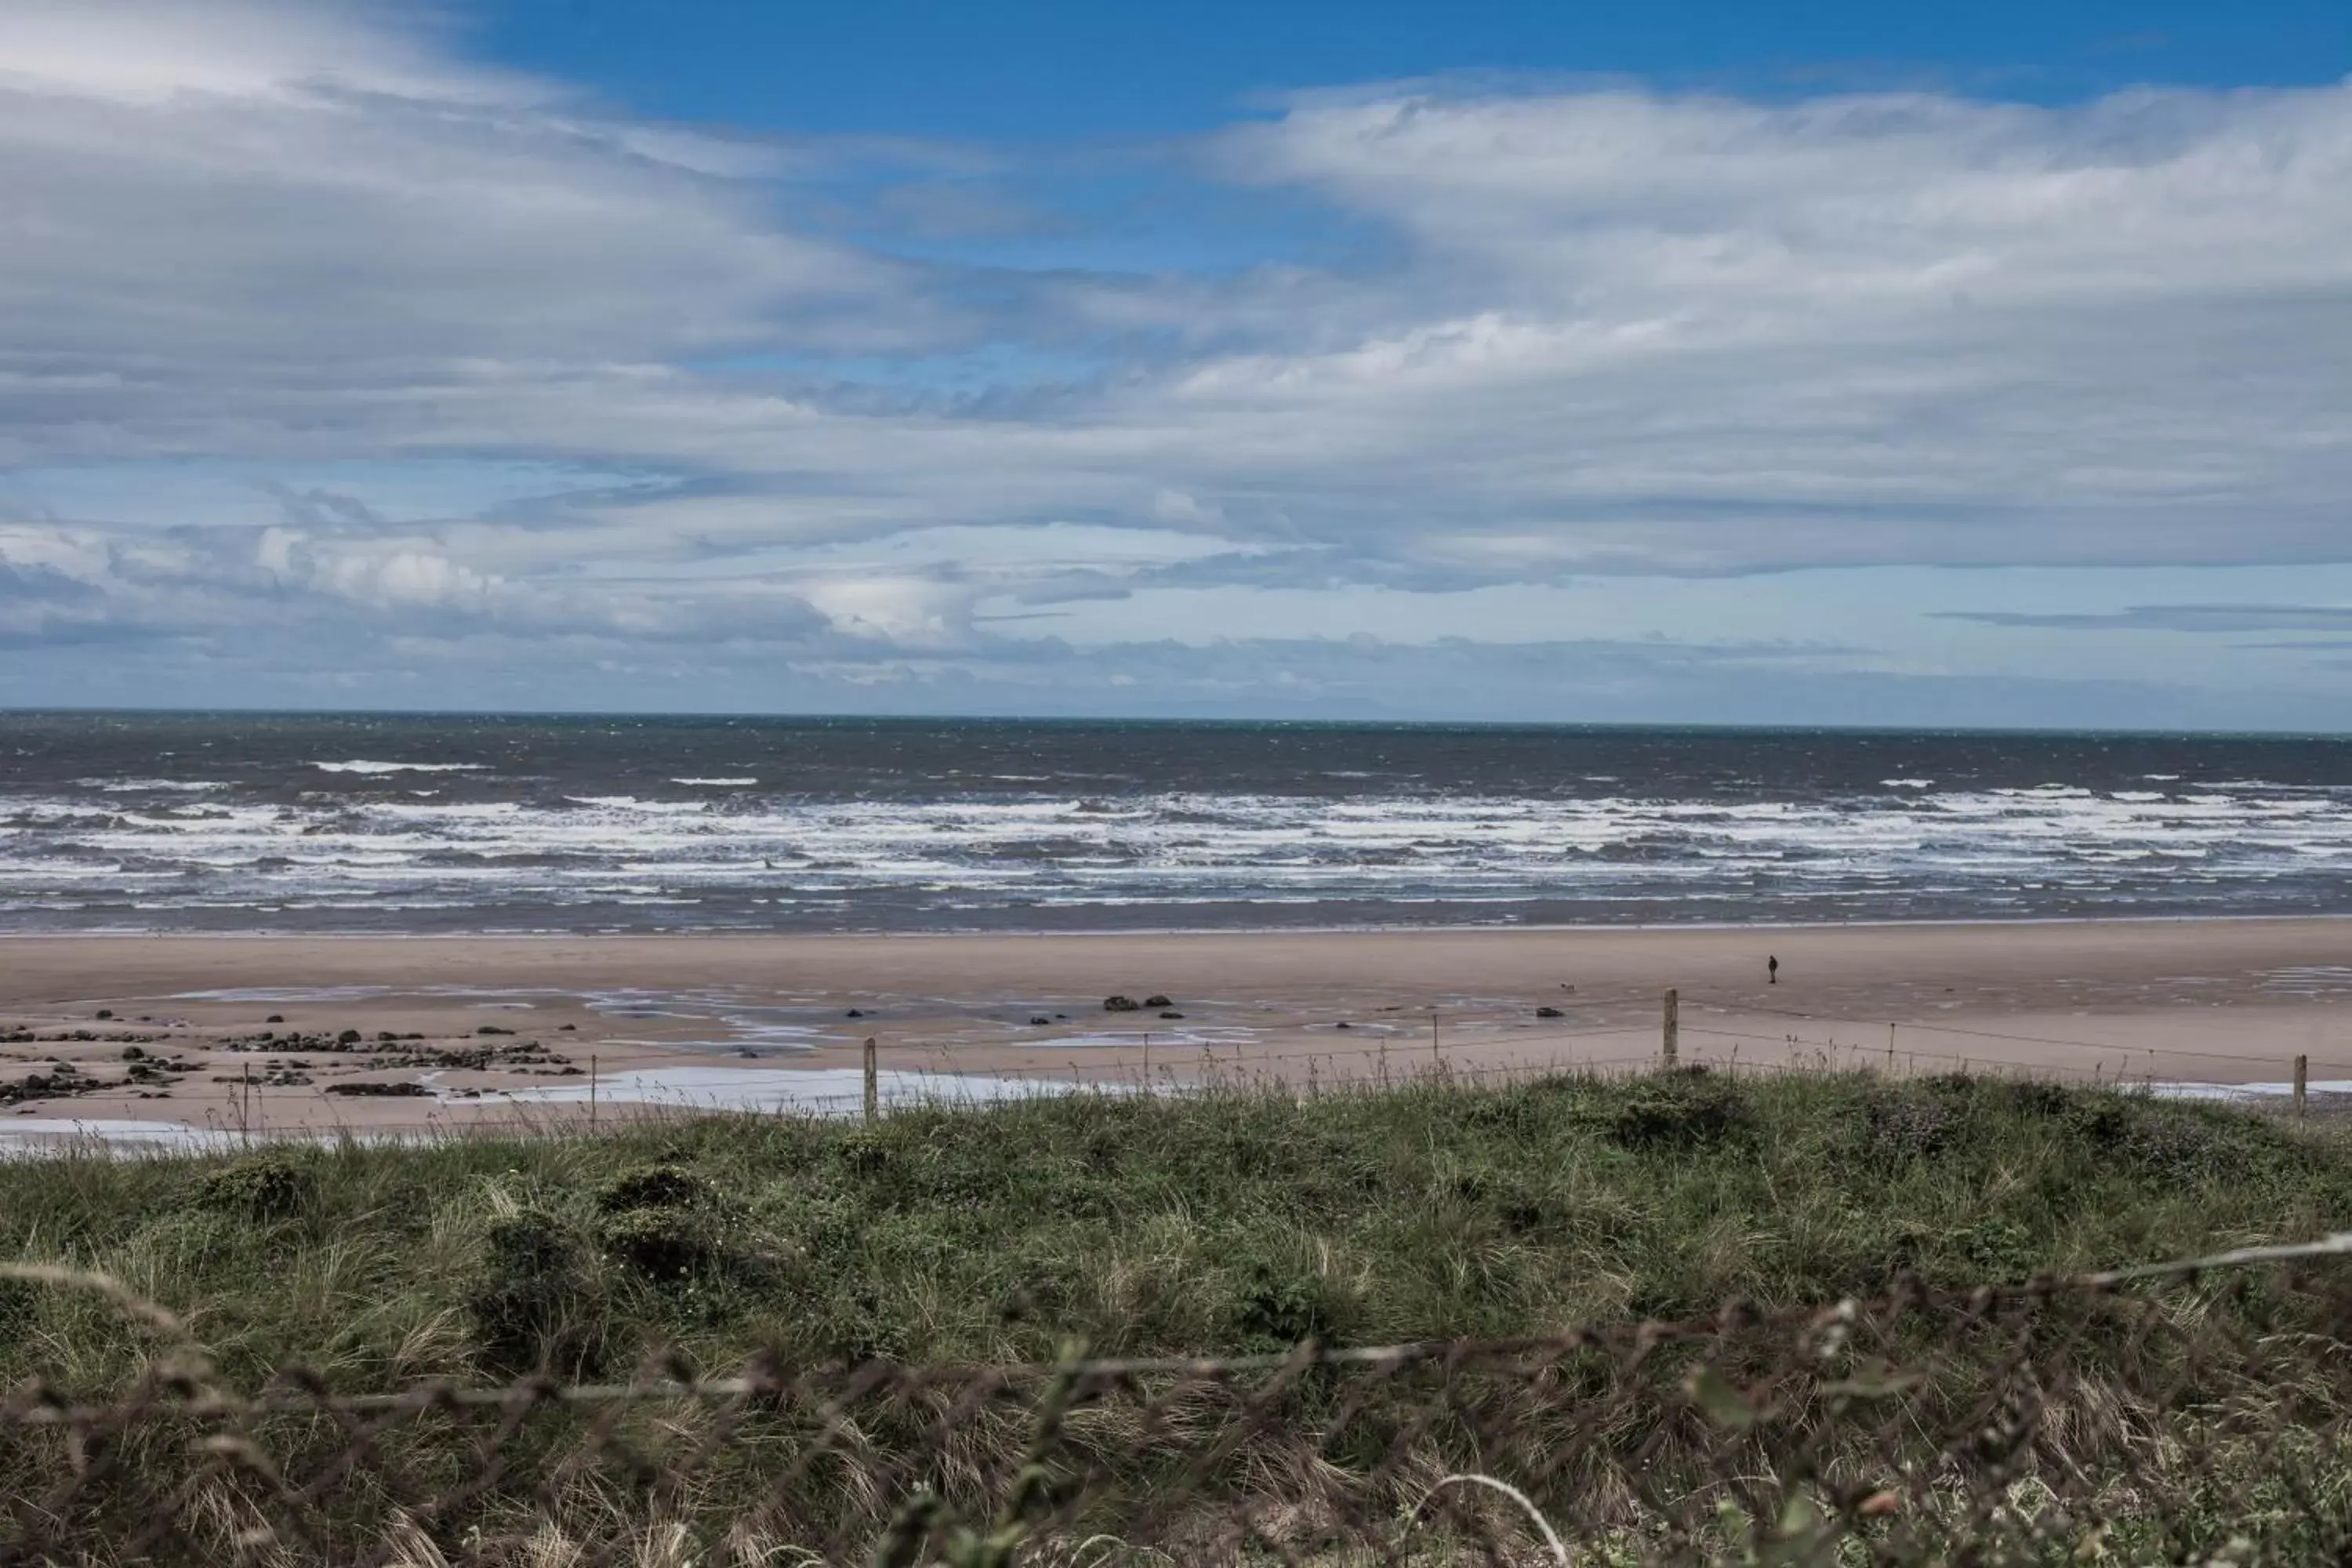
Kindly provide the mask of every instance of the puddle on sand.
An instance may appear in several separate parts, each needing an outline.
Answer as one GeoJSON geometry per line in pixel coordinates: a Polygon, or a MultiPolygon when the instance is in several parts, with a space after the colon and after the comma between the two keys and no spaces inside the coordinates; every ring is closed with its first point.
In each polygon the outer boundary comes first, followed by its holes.
{"type": "MultiPolygon", "coordinates": [[[[173,1000],[285,1005],[413,998],[424,1001],[458,1001],[471,1010],[535,1010],[553,1003],[575,1001],[607,1022],[687,1026],[693,1034],[666,1037],[612,1036],[610,1044],[685,1053],[798,1055],[825,1045],[850,1045],[867,1034],[889,1030],[887,1016],[911,1007],[950,1016],[970,1005],[942,998],[908,997],[865,1001],[860,1018],[848,1018],[839,1000],[803,994],[786,1000],[755,1000],[740,987],[554,989],[501,989],[429,986],[262,987],[181,993],[173,1000]]],[[[1109,1030],[1076,1024],[1080,1032],[1064,1035],[1025,1020],[1050,1016],[1058,1026],[1072,1027],[1072,1020],[1051,1003],[991,1005],[984,1015],[928,1031],[924,1041],[952,1052],[958,1046],[1012,1044],[1042,1050],[1140,1047],[1147,1026],[1109,1030]]],[[[1149,1029],[1152,1047],[1182,1050],[1244,1049],[1263,1040],[1265,1030],[1244,1025],[1175,1024],[1149,1029]]],[[[1406,1033],[1404,1025],[1366,1018],[1354,1025],[1359,1033],[1374,1036],[1406,1033]]]]}
{"type": "MultiPolygon", "coordinates": [[[[2149,1093],[2165,1098],[2218,1100],[2292,1096],[2294,1086],[2289,1082],[2210,1083],[2180,1081],[2150,1083],[2145,1086],[2149,1093]]],[[[2312,1080],[2305,1085],[2308,1092],[2315,1094],[2352,1093],[2352,1080],[2312,1080]]],[[[2126,1085],[2126,1089],[2138,1089],[2140,1085],[2126,1085]]]]}
{"type": "MultiPolygon", "coordinates": [[[[861,1069],[657,1068],[615,1072],[600,1078],[595,1087],[597,1102],[699,1111],[856,1115],[863,1108],[863,1077],[861,1069]]],[[[415,1128],[275,1129],[249,1140],[230,1130],[136,1120],[43,1119],[0,1124],[0,1158],[52,1157],[89,1149],[110,1153],[200,1154],[232,1152],[250,1144],[332,1141],[348,1137],[364,1142],[398,1142],[419,1136],[415,1128]]],[[[970,1105],[1066,1093],[1082,1088],[1108,1093],[1129,1092],[1129,1087],[892,1069],[877,1075],[880,1100],[890,1106],[970,1105]]],[[[435,1083],[438,1104],[490,1110],[516,1104],[585,1106],[591,1094],[584,1081],[463,1097],[435,1083]]],[[[456,1117],[443,1130],[450,1135],[466,1132],[467,1120],[456,1117]]]]}
{"type": "Polygon", "coordinates": [[[374,985],[357,985],[335,987],[265,987],[205,990],[173,994],[169,1000],[205,1001],[239,1004],[275,1004],[285,1005],[344,1003],[369,1000],[394,994],[392,987],[374,985]]]}
{"type": "Polygon", "coordinates": [[[1264,1032],[1247,1027],[1203,1028],[1121,1032],[1099,1031],[1070,1035],[1040,1036],[1025,1043],[1039,1052],[1068,1047],[1142,1049],[1148,1044],[1153,1050],[1214,1049],[1241,1049],[1260,1042],[1264,1032]]]}
{"type": "Polygon", "coordinates": [[[2352,992],[2352,966],[2318,964],[2291,966],[2265,972],[2260,979],[2262,990],[2315,998],[2340,996],[2352,992]]]}
{"type": "Polygon", "coordinates": [[[823,1004],[757,1004],[728,991],[661,991],[626,988],[582,994],[588,1009],[609,1020],[671,1021],[716,1026],[723,1037],[656,1039],[614,1039],[614,1043],[680,1050],[804,1051],[826,1043],[852,1039],[852,1034],[821,1026],[816,1019],[835,1017],[838,1010],[823,1004]]]}
{"type": "Polygon", "coordinates": [[[831,1017],[835,1010],[824,1004],[755,1004],[732,992],[719,990],[589,990],[357,985],[310,987],[256,987],[176,993],[173,1000],[253,1005],[316,1005],[407,998],[434,1003],[457,1002],[469,1010],[535,1011],[549,1005],[574,1000],[604,1018],[672,1021],[711,1026],[710,1037],[656,1040],[617,1038],[613,1043],[688,1050],[804,1050],[830,1040],[854,1037],[821,1026],[815,1020],[831,1017]]]}
{"type": "MultiPolygon", "coordinates": [[[[860,1068],[766,1069],[695,1067],[631,1069],[601,1076],[593,1088],[598,1103],[664,1106],[698,1110],[848,1113],[863,1109],[863,1074],[860,1068]]],[[[887,1105],[976,1103],[1065,1093],[1085,1086],[1066,1082],[888,1069],[877,1074],[878,1097],[887,1105]]],[[[441,1090],[443,1102],[492,1106],[509,1103],[584,1105],[591,1100],[590,1086],[579,1082],[530,1087],[463,1099],[441,1090]]]]}
{"type": "Polygon", "coordinates": [[[57,1154],[96,1144],[110,1149],[140,1149],[175,1153],[214,1152],[235,1148],[242,1142],[236,1133],[223,1130],[158,1121],[100,1118],[67,1120],[45,1119],[0,1125],[0,1158],[57,1154]]]}

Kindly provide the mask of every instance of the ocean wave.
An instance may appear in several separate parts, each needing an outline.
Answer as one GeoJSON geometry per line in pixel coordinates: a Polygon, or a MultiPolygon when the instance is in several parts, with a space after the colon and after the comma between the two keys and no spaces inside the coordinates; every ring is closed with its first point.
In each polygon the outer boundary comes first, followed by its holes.
{"type": "Polygon", "coordinates": [[[708,803],[698,801],[678,802],[652,801],[628,795],[590,796],[572,795],[564,798],[575,805],[613,810],[665,814],[703,814],[709,810],[708,803]]]}
{"type": "Polygon", "coordinates": [[[315,761],[310,763],[311,767],[327,773],[373,775],[408,772],[418,773],[456,773],[486,771],[487,764],[454,763],[416,763],[380,761],[362,759],[338,762],[315,761]]]}
{"type": "Polygon", "coordinates": [[[672,778],[669,783],[688,786],[744,788],[757,785],[761,781],[756,777],[748,776],[744,777],[683,777],[672,778]]]}
{"type": "Polygon", "coordinates": [[[54,834],[87,830],[121,830],[131,826],[131,819],[121,816],[77,810],[70,806],[40,802],[0,816],[0,829],[34,829],[54,834]]]}
{"type": "Polygon", "coordinates": [[[218,791],[234,787],[233,783],[222,781],[183,781],[154,778],[83,778],[73,781],[79,785],[111,794],[121,793],[185,792],[197,793],[218,791]]]}
{"type": "Polygon", "coordinates": [[[419,850],[413,857],[413,863],[423,868],[497,869],[522,869],[563,867],[604,867],[606,858],[591,851],[541,848],[533,849],[487,847],[477,848],[445,846],[419,850]]]}
{"type": "Polygon", "coordinates": [[[799,921],[877,926],[1033,909],[1326,903],[1335,908],[1523,905],[1630,911],[1744,905],[1764,915],[1821,910],[1825,918],[1969,910],[2341,908],[2352,847],[2352,802],[2340,795],[2201,789],[2172,796],[2102,777],[2097,791],[2079,784],[1850,791],[1811,798],[1407,792],[1337,796],[1186,789],[1108,795],[965,794],[918,798],[798,795],[663,800],[616,791],[446,802],[396,793],[256,797],[233,792],[117,814],[89,811],[86,796],[0,797],[0,863],[13,910],[120,907],[205,911],[253,907],[334,910],[457,910],[491,925],[559,926],[649,904],[697,911],[690,919],[755,923],[791,904],[799,921]]]}

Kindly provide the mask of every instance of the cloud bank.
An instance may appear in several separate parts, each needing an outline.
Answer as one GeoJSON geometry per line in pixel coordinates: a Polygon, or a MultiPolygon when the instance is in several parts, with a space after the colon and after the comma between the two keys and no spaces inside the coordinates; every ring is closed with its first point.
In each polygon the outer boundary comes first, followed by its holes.
{"type": "MultiPolygon", "coordinates": [[[[457,38],[374,5],[26,4],[0,23],[0,651],[99,661],[166,646],[193,666],[316,634],[356,693],[374,672],[441,668],[450,702],[500,700],[482,650],[553,702],[576,694],[520,648],[553,637],[611,663],[700,660],[745,689],[856,690],[1056,664],[1054,606],[1139,595],[1192,595],[1199,631],[1134,662],[1137,702],[1350,700],[1333,656],[1265,658],[1290,675],[1255,684],[1206,649],[1262,640],[1267,591],[1457,593],[1484,587],[1902,566],[2221,567],[2352,560],[2352,90],[2142,91],[2060,109],[1907,93],[1775,103],[1623,90],[1469,93],[1401,86],[1307,100],[1182,150],[1186,178],[1283,204],[1339,237],[1307,259],[1272,245],[1249,266],[1141,270],[1085,264],[1085,223],[1067,215],[1071,261],[1020,268],[893,235],[994,234],[994,213],[1047,230],[1051,186],[987,150],[781,142],[634,121],[578,89],[470,63],[457,38]],[[429,504],[386,501],[422,465],[451,477],[429,504]]],[[[2341,616],[2223,604],[2126,613],[2158,630],[2336,626],[2341,616]]],[[[1902,649],[1843,647],[1804,677],[1965,679],[1902,649]]],[[[1973,626],[2053,630],[2126,613],[1984,609],[1973,626]]],[[[18,670],[3,697],[67,690],[18,670]]]]}

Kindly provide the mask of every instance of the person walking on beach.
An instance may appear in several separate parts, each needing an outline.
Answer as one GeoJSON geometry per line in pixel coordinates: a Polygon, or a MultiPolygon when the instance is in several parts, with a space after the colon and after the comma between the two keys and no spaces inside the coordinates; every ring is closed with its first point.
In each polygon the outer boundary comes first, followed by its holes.
{"type": "Polygon", "coordinates": [[[1778,971],[1780,966],[1777,955],[1768,955],[1768,984],[1777,984],[1778,971]]]}

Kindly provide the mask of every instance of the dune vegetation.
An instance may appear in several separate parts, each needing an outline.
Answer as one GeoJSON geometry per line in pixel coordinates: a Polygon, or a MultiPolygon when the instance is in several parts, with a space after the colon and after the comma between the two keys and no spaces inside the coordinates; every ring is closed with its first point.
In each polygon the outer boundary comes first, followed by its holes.
{"type": "MultiPolygon", "coordinates": [[[[100,1275],[175,1316],[223,1387],[250,1394],[292,1365],[309,1388],[347,1395],[508,1381],[626,1379],[658,1351],[672,1374],[725,1375],[757,1353],[772,1368],[981,1362],[1279,1352],[1304,1340],[1350,1346],[1564,1333],[1590,1324],[1700,1318],[1736,1300],[1766,1312],[1884,1293],[1897,1279],[1945,1292],[2352,1228],[2352,1153],[2338,1140],[2233,1110],[2033,1083],[1824,1075],[1738,1080],[1694,1073],[1610,1080],[1566,1076],[1485,1088],[1440,1079],[1307,1098],[1241,1088],[1192,1098],[1088,1095],[897,1112],[877,1122],[736,1117],[648,1121],[610,1134],[278,1146],[209,1159],[79,1156],[0,1165],[0,1257],[100,1275]]],[[[0,1384],[63,1404],[118,1394],[163,1354],[156,1329],[98,1289],[0,1279],[0,1384]]],[[[73,1461],[44,1429],[0,1427],[0,1489],[29,1508],[73,1461]]],[[[730,1461],[670,1526],[724,1536],[757,1469],[730,1461]]],[[[398,1437],[415,1476],[463,1473],[463,1424],[412,1423],[398,1437]]],[[[348,1499],[352,1529],[417,1531],[393,1489],[348,1499]]],[[[128,1493],[81,1487],[87,1541],[101,1541],[128,1493]]],[[[342,1435],[277,1417],[284,1442],[322,1453],[342,1435]]],[[[462,1510],[469,1529],[516,1503],[502,1481],[462,1510]]],[[[138,1461],[164,1473],[182,1461],[159,1446],[138,1461]]]]}

